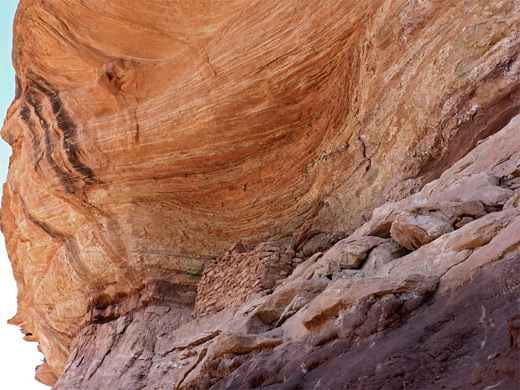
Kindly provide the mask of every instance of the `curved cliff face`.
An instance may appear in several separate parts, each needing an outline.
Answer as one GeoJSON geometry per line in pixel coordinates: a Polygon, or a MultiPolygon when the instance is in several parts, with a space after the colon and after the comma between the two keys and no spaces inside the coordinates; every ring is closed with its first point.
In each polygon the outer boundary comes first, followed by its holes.
{"type": "Polygon", "coordinates": [[[520,383],[520,313],[517,306],[520,293],[520,158],[520,115],[419,192],[400,201],[388,203],[375,210],[371,220],[323,253],[319,252],[304,260],[283,244],[261,243],[252,251],[237,244],[204,271],[198,284],[194,307],[188,291],[165,284],[151,284],[139,296],[129,297],[115,304],[104,303],[90,310],[87,321],[74,338],[74,348],[64,373],[55,386],[55,390],[117,388],[133,390],[162,388],[187,389],[370,389],[513,389],[520,383]],[[291,264],[294,270],[287,278],[286,270],[291,264]]]}
{"type": "MultiPolygon", "coordinates": [[[[47,358],[50,379],[63,373],[75,333],[94,318],[85,314],[124,301],[129,311],[136,307],[152,286],[168,284],[167,295],[180,305],[193,305],[190,293],[204,266],[238,240],[251,247],[262,240],[272,239],[295,245],[304,258],[349,233],[369,219],[372,210],[385,202],[399,200],[433,180],[485,138],[503,128],[520,110],[519,96],[520,6],[517,1],[301,1],[175,1],[76,1],[21,0],[15,22],[14,62],[17,73],[17,93],[1,133],[14,149],[2,204],[2,224],[19,289],[19,310],[12,322],[21,326],[28,340],[37,340],[47,358]]],[[[123,315],[126,311],[118,308],[109,318],[123,315]]]]}

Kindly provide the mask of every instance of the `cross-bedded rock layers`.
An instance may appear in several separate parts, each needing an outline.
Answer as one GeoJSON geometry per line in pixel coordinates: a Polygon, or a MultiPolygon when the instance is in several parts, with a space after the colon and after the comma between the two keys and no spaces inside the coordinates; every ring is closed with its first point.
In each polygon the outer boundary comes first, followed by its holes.
{"type": "MultiPolygon", "coordinates": [[[[365,260],[373,270],[412,250],[417,253],[443,237],[500,210],[518,188],[496,175],[475,178],[474,191],[486,185],[504,189],[490,206],[481,199],[450,198],[449,211],[400,208],[392,202],[369,222],[373,209],[387,202],[399,201],[435,179],[487,137],[502,130],[520,110],[520,3],[515,0],[492,1],[316,0],[253,1],[247,0],[112,0],[21,0],[15,20],[13,60],[16,71],[16,96],[2,128],[2,137],[14,148],[2,202],[2,227],[19,290],[17,314],[10,322],[19,325],[29,340],[38,342],[48,361],[39,370],[39,378],[51,384],[63,373],[70,355],[90,326],[140,316],[144,322],[157,317],[165,305],[177,313],[171,329],[189,320],[195,300],[195,285],[205,266],[239,240],[248,250],[269,239],[292,247],[280,255],[290,268],[364,226],[338,251],[339,263],[327,263],[319,275],[356,275],[365,260]]],[[[308,286],[303,298],[284,315],[296,312],[320,294],[321,284],[308,286]]],[[[142,348],[152,345],[156,330],[148,332],[142,348]]],[[[253,351],[266,340],[254,340],[247,351],[253,351]]],[[[278,345],[277,337],[266,336],[267,345],[278,345]]],[[[518,127],[511,127],[508,137],[519,137],[518,127]]],[[[254,292],[269,295],[272,287],[254,292]]],[[[232,252],[228,258],[248,259],[232,252]]],[[[208,312],[198,303],[197,313],[208,312]]],[[[470,276],[459,274],[460,283],[470,276]]]]}

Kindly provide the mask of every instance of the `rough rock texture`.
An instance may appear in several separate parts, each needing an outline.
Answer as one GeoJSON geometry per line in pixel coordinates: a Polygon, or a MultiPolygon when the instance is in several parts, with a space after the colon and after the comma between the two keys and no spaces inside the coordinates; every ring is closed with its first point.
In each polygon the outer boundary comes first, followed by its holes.
{"type": "Polygon", "coordinates": [[[272,242],[260,243],[253,251],[244,253],[245,248],[239,244],[234,246],[223,256],[205,268],[200,279],[197,284],[197,293],[193,316],[197,317],[215,312],[230,307],[238,306],[252,299],[258,299],[267,293],[271,293],[278,282],[286,278],[292,273],[293,267],[292,259],[295,252],[286,245],[272,242]]]}
{"type": "MultiPolygon", "coordinates": [[[[388,204],[377,210],[373,219],[362,226],[349,238],[341,241],[324,253],[319,252],[304,261],[270,294],[252,295],[246,290],[232,289],[221,312],[211,304],[204,316],[191,320],[175,307],[180,299],[166,303],[159,300],[126,314],[96,322],[91,320],[75,338],[77,346],[54,389],[102,389],[108,387],[131,389],[181,388],[186,389],[317,389],[491,389],[512,389],[520,383],[520,214],[517,181],[520,169],[520,115],[501,131],[488,139],[421,191],[399,202],[388,204]],[[382,231],[381,226],[404,224],[398,217],[405,209],[412,214],[418,205],[435,215],[442,212],[444,221],[453,220],[452,229],[409,253],[391,239],[363,235],[367,231],[382,231]],[[483,215],[471,214],[472,220],[458,228],[458,222],[469,215],[467,202],[476,202],[488,210],[483,215]],[[355,253],[357,271],[344,261],[355,253]]],[[[284,247],[265,242],[250,253],[240,253],[236,247],[228,252],[221,270],[226,270],[229,258],[238,257],[237,267],[269,248],[285,251],[284,247]]],[[[222,284],[240,281],[232,271],[218,276],[222,284]]],[[[402,229],[401,234],[415,235],[414,229],[402,229]]],[[[204,270],[210,282],[213,270],[204,270]]],[[[197,303],[203,313],[205,299],[197,303]]],[[[410,219],[409,223],[416,227],[418,219],[410,219]]]]}
{"type": "MultiPolygon", "coordinates": [[[[261,349],[284,349],[288,342],[311,338],[353,306],[384,313],[380,331],[368,324],[359,337],[375,337],[393,323],[394,311],[406,306],[401,322],[421,311],[421,302],[449,292],[477,271],[518,251],[519,122],[520,101],[520,3],[516,0],[455,0],[451,1],[357,0],[245,0],[115,1],[21,0],[15,22],[13,59],[17,74],[17,93],[1,132],[14,150],[2,201],[2,225],[19,290],[19,311],[10,322],[21,327],[28,341],[37,341],[48,361],[38,369],[38,377],[48,383],[61,376],[56,388],[98,388],[116,367],[120,375],[108,382],[131,389],[175,383],[179,386],[207,386],[226,376],[261,349]],[[238,240],[250,248],[267,239],[294,246],[297,258],[308,257],[285,284],[253,305],[233,307],[183,326],[192,303],[160,292],[149,302],[143,295],[159,286],[192,293],[200,271],[238,240]],[[156,353],[163,339],[191,341],[182,348],[173,347],[163,356],[156,353]],[[170,312],[172,327],[164,331],[157,322],[170,312]],[[140,329],[150,322],[145,340],[135,341],[140,329]],[[155,364],[177,364],[180,369],[155,370],[155,364]],[[348,234],[349,251],[341,249],[342,241],[348,234]],[[328,254],[313,255],[337,243],[328,254]],[[118,363],[117,355],[136,359],[118,363]],[[481,140],[498,133],[473,151],[481,140]]],[[[502,297],[498,292],[489,299],[512,301],[513,287],[502,297]]]]}
{"type": "Polygon", "coordinates": [[[448,293],[429,301],[426,308],[418,308],[417,313],[409,314],[422,296],[406,300],[402,294],[388,294],[381,298],[373,295],[361,300],[355,309],[341,313],[336,321],[323,334],[271,351],[257,354],[230,375],[215,384],[214,389],[245,389],[252,388],[281,389],[359,389],[368,390],[391,389],[507,389],[516,389],[520,381],[520,368],[518,300],[520,296],[520,280],[518,271],[519,255],[484,269],[448,293]]]}

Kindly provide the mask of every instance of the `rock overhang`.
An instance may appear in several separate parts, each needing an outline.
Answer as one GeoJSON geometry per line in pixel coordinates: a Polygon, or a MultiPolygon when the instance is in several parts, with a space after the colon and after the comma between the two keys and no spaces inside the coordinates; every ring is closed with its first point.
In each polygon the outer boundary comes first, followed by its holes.
{"type": "Polygon", "coordinates": [[[89,297],[99,293],[113,297],[137,292],[158,278],[179,285],[194,284],[190,275],[239,239],[251,244],[270,238],[292,243],[303,224],[311,224],[310,235],[327,237],[352,231],[385,201],[400,199],[439,174],[482,139],[504,126],[518,111],[518,5],[513,1],[494,3],[417,4],[343,1],[231,2],[203,1],[179,3],[171,8],[161,1],[76,3],[22,0],[16,17],[14,62],[17,73],[17,93],[1,133],[14,149],[3,202],[2,224],[19,289],[19,312],[13,321],[39,342],[56,374],[63,371],[74,329],[87,310],[89,297]]]}

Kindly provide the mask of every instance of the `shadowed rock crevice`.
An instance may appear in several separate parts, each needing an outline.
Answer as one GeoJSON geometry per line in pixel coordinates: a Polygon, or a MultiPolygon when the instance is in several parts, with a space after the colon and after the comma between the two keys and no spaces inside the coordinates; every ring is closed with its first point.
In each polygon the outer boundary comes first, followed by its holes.
{"type": "MultiPolygon", "coordinates": [[[[458,118],[458,110],[454,117],[461,123],[459,127],[459,130],[450,142],[450,147],[445,151],[436,156],[434,160],[425,165],[419,175],[422,176],[425,184],[437,178],[446,170],[472,150],[483,140],[499,131],[509,123],[509,121],[520,113],[520,86],[514,86],[512,90],[501,91],[496,98],[485,107],[472,106],[463,118],[458,118]]],[[[513,62],[519,62],[516,55],[508,61],[506,66],[496,66],[503,73],[509,72],[513,62]]],[[[489,74],[495,77],[485,77],[484,80],[492,82],[494,78],[499,77],[496,68],[489,74]]],[[[470,94],[464,101],[471,101],[471,97],[476,92],[471,90],[470,94]]],[[[454,119],[453,118],[446,118],[446,123],[454,119]]],[[[439,144],[439,150],[444,149],[439,144]]]]}

